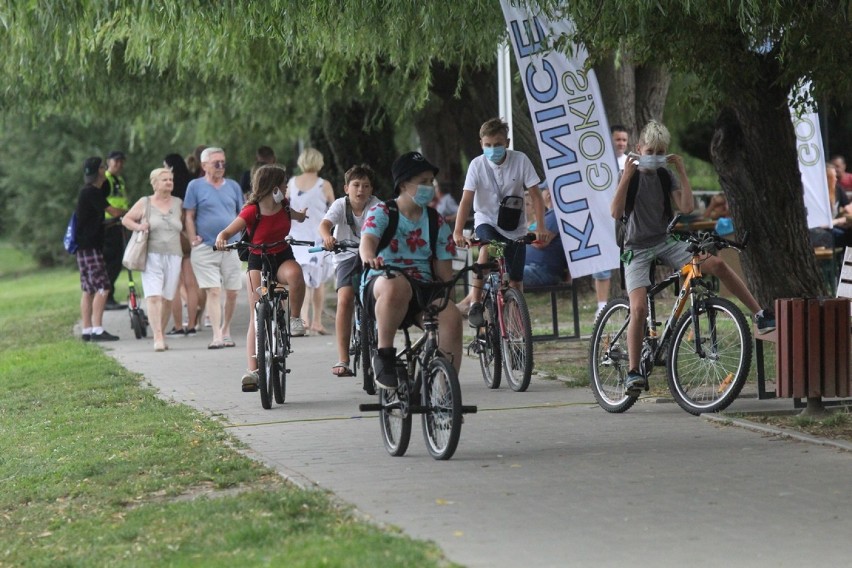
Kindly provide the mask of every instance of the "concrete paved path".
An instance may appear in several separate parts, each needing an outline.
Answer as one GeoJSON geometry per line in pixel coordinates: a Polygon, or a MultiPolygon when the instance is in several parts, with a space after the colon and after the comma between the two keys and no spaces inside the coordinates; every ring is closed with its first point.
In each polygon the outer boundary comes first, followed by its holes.
{"type": "MultiPolygon", "coordinates": [[[[150,340],[133,340],[125,312],[107,312],[106,327],[123,338],[105,348],[128,369],[141,373],[167,398],[224,419],[233,435],[249,445],[251,454],[299,484],[329,490],[373,520],[397,526],[413,537],[436,541],[452,561],[472,567],[558,566],[849,566],[852,548],[852,452],[790,440],[690,416],[674,404],[640,403],[623,415],[610,415],[595,405],[589,389],[567,389],[562,382],[534,379],[527,393],[485,389],[475,360],[465,360],[461,375],[464,403],[479,405],[479,414],[467,415],[458,450],[450,462],[435,462],[426,452],[418,418],[414,422],[411,445],[405,458],[391,458],[383,448],[376,414],[358,412],[358,403],[373,401],[362,392],[357,379],[332,377],[329,369],[336,359],[333,336],[295,338],[285,405],[262,410],[258,393],[240,393],[240,377],[245,366],[246,307],[241,296],[234,328],[237,349],[206,350],[211,334],[208,329],[197,337],[171,340],[169,352],[155,354],[150,340]]],[[[791,408],[791,401],[739,400],[730,409],[791,408]]]]}

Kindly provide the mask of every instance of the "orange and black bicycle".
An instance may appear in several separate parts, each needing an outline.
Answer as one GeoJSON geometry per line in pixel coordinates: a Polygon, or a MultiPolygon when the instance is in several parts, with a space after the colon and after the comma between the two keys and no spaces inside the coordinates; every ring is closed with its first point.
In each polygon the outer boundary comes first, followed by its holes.
{"type": "MultiPolygon", "coordinates": [[[[652,283],[647,293],[648,313],[640,361],[640,373],[647,379],[655,366],[665,365],[670,392],[678,404],[690,414],[721,411],[733,402],[743,387],[749,374],[752,351],[752,337],[748,321],[737,305],[727,299],[716,297],[713,286],[703,275],[701,265],[707,254],[726,248],[742,251],[746,244],[729,241],[709,232],[681,233],[681,238],[687,242],[692,257],[691,261],[659,283],[652,283]],[[668,287],[679,291],[669,317],[660,329],[656,317],[655,297],[668,287]]],[[[638,395],[627,394],[625,383],[629,368],[627,330],[630,318],[629,301],[624,297],[611,300],[601,311],[596,321],[590,344],[590,384],[598,404],[608,412],[619,413],[628,410],[638,400],[638,395]]]]}

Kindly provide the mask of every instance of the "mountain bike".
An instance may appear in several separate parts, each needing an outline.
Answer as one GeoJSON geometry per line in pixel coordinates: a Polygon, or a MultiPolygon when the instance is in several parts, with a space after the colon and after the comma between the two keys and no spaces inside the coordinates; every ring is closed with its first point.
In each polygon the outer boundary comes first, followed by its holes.
{"type": "MultiPolygon", "coordinates": [[[[360,411],[379,411],[383,443],[391,456],[403,456],[409,447],[413,414],[421,414],[423,434],[429,454],[436,460],[449,460],[454,453],[460,439],[463,414],[477,412],[477,406],[463,406],[460,385],[455,367],[438,347],[438,314],[446,307],[455,284],[472,267],[468,267],[458,272],[452,280],[424,286],[422,327],[424,334],[412,344],[408,326],[404,328],[404,348],[395,356],[399,383],[396,390],[379,389],[379,404],[360,404],[360,411]]],[[[391,266],[381,268],[391,277],[406,277],[402,270],[391,266]]],[[[372,338],[369,344],[371,355],[376,353],[377,344],[372,338]]],[[[368,328],[376,329],[373,321],[363,322],[368,328]]]]}
{"type": "MultiPolygon", "coordinates": [[[[365,319],[364,308],[361,301],[360,286],[362,270],[353,283],[355,290],[355,296],[354,311],[352,319],[352,328],[350,336],[350,344],[348,350],[350,357],[350,363],[353,373],[357,375],[360,367],[363,380],[363,390],[370,395],[376,395],[368,346],[370,341],[370,330],[361,325],[365,319]]],[[[336,241],[331,251],[336,254],[349,250],[354,250],[357,256],[358,242],[351,240],[336,241]]],[[[315,246],[308,250],[313,253],[329,250],[321,246],[315,246]]]]}
{"type": "Polygon", "coordinates": [[[239,250],[260,251],[262,265],[260,286],[256,290],[259,297],[255,307],[256,353],[258,368],[258,388],[260,392],[262,408],[271,409],[273,397],[277,404],[283,404],[286,397],[286,375],[290,371],[286,366],[287,357],[291,352],[290,315],[289,292],[285,286],[277,282],[277,275],[269,269],[269,265],[266,261],[267,251],[282,244],[309,246],[313,246],[313,242],[296,240],[288,238],[272,243],[256,244],[240,241],[226,245],[225,250],[235,249],[239,250]]]}
{"type": "MultiPolygon", "coordinates": [[[[680,407],[692,414],[721,411],[733,402],[743,387],[750,370],[752,346],[751,331],[745,315],[733,302],[716,296],[701,270],[704,254],[727,248],[742,251],[746,244],[725,240],[714,233],[700,232],[680,233],[693,256],[691,261],[659,283],[652,282],[647,294],[648,312],[641,354],[640,373],[647,379],[655,366],[666,365],[669,390],[680,407]],[[655,297],[668,287],[679,291],[669,317],[658,331],[660,322],[656,321],[655,297]]],[[[627,298],[615,298],[606,304],[597,318],[590,344],[590,381],[593,393],[599,405],[609,412],[618,413],[628,410],[639,397],[626,394],[624,384],[629,368],[627,337],[630,310],[627,298]]],[[[676,219],[669,225],[669,233],[675,223],[676,219]]]]}
{"type": "MultiPolygon", "coordinates": [[[[482,303],[483,307],[484,325],[477,328],[475,336],[468,347],[468,353],[478,354],[482,375],[486,385],[492,389],[499,388],[503,371],[511,389],[516,392],[526,391],[530,383],[533,366],[532,335],[530,316],[526,300],[520,290],[510,287],[505,257],[506,243],[495,241],[470,240],[472,246],[489,246],[490,261],[486,268],[492,269],[487,278],[482,303]]],[[[535,241],[535,235],[530,233],[516,241],[525,244],[535,241]]]]}

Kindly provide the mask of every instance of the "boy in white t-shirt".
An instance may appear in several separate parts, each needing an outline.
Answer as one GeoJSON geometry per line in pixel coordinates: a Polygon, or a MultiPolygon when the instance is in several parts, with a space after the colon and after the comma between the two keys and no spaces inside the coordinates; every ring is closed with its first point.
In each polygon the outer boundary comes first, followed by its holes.
{"type": "MultiPolygon", "coordinates": [[[[464,191],[456,219],[453,237],[457,245],[463,246],[465,242],[462,232],[472,206],[475,211],[474,218],[474,231],[480,240],[507,242],[505,256],[511,286],[522,290],[523,273],[525,261],[525,244],[515,240],[526,235],[528,223],[524,210],[524,193],[528,190],[537,223],[535,233],[537,241],[546,245],[554,235],[544,227],[544,205],[538,185],[539,178],[526,154],[508,149],[508,125],[499,118],[491,118],[480,127],[480,142],[484,153],[471,161],[464,185],[464,191]]],[[[472,302],[468,315],[471,327],[478,327],[484,324],[481,305],[482,279],[475,277],[472,284],[472,302]]],[[[488,262],[487,247],[481,247],[478,263],[488,262]]]]}
{"type": "MultiPolygon", "coordinates": [[[[331,250],[336,242],[347,240],[360,242],[361,228],[366,212],[380,201],[373,195],[375,174],[367,164],[351,167],[345,174],[344,197],[334,201],[329,208],[319,226],[319,232],[325,248],[331,250]]],[[[362,264],[357,248],[334,254],[333,261],[336,275],[337,305],[335,324],[339,360],[332,368],[332,375],[343,377],[355,376],[350,367],[349,350],[356,289],[354,281],[361,274],[362,264]]]]}

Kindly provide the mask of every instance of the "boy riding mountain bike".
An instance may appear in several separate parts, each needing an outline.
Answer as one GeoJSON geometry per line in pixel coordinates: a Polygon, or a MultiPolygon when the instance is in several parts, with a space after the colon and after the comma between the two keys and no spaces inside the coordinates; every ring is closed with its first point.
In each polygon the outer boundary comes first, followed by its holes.
{"type": "MultiPolygon", "coordinates": [[[[681,156],[665,153],[670,142],[670,132],[660,123],[652,120],[642,131],[637,148],[639,154],[628,157],[611,205],[612,216],[626,223],[622,257],[625,268],[625,286],[629,296],[630,318],[627,333],[629,368],[625,386],[628,395],[636,396],[645,388],[647,379],[639,370],[640,358],[647,311],[647,289],[650,284],[650,269],[658,258],[675,270],[691,261],[692,255],[687,249],[687,244],[667,234],[666,230],[672,216],[671,199],[682,213],[690,213],[694,206],[693,195],[681,156]],[[668,169],[667,164],[675,165],[677,176],[668,169]]],[[[717,277],[750,310],[754,313],[759,332],[764,333],[776,328],[774,315],[769,309],[763,310],[738,275],[720,257],[706,256],[701,266],[703,271],[717,277]]]]}

